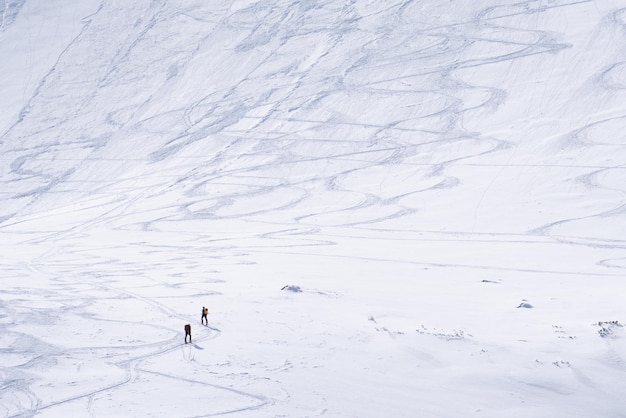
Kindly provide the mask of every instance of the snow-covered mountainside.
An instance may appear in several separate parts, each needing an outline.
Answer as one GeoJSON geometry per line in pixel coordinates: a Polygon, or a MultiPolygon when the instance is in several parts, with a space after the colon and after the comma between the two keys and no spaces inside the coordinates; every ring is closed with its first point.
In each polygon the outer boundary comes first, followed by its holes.
{"type": "Polygon", "coordinates": [[[0,413],[0,417],[134,416],[339,417],[625,417],[622,383],[626,375],[624,290],[626,271],[626,5],[619,0],[369,0],[231,1],[174,0],[0,0],[0,413]],[[184,324],[191,323],[193,344],[184,344],[184,324]],[[199,323],[203,305],[209,308],[209,326],[199,323]]]}

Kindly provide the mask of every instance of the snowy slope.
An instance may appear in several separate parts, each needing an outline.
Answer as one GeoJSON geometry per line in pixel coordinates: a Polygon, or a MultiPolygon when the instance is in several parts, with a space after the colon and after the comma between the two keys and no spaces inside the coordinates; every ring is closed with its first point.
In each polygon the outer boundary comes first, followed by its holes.
{"type": "Polygon", "coordinates": [[[626,417],[622,385],[626,372],[623,296],[626,260],[626,7],[620,0],[257,1],[122,1],[0,0],[0,278],[0,416],[191,417],[229,414],[238,417],[313,416],[352,417],[626,417]],[[185,323],[192,323],[193,344],[183,344],[185,323]],[[209,327],[200,326],[201,306],[209,307],[209,327]]]}

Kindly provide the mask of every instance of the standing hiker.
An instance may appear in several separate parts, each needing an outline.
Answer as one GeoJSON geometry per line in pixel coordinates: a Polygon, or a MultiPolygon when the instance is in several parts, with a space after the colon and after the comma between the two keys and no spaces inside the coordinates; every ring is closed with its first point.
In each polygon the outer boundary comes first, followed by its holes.
{"type": "Polygon", "coordinates": [[[207,318],[208,310],[207,308],[203,306],[202,311],[201,323],[208,326],[208,320],[207,318]]]}
{"type": "Polygon", "coordinates": [[[184,327],[185,333],[185,344],[187,344],[187,336],[189,336],[189,343],[191,343],[191,328],[190,324],[186,324],[184,327]]]}

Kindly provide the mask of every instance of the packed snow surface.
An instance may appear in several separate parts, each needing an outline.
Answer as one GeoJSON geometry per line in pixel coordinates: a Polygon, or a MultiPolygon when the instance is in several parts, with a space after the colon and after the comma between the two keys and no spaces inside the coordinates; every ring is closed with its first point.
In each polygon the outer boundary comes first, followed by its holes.
{"type": "Polygon", "coordinates": [[[626,312],[626,4],[621,0],[271,0],[80,0],[0,0],[0,417],[508,417],[626,417],[626,312]],[[184,344],[184,324],[192,324],[192,344],[184,344]],[[209,326],[200,325],[202,306],[209,307],[209,326]]]}

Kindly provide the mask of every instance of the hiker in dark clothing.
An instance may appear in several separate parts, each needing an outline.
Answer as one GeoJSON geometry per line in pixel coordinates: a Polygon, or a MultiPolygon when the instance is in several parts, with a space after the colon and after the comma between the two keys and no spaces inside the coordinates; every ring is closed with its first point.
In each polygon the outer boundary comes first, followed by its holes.
{"type": "Polygon", "coordinates": [[[202,311],[201,323],[208,326],[208,320],[207,318],[208,310],[207,308],[203,306],[202,311]]]}
{"type": "Polygon", "coordinates": [[[189,338],[189,343],[191,343],[191,328],[190,324],[186,324],[184,327],[185,331],[185,343],[187,343],[187,335],[189,338]]]}

